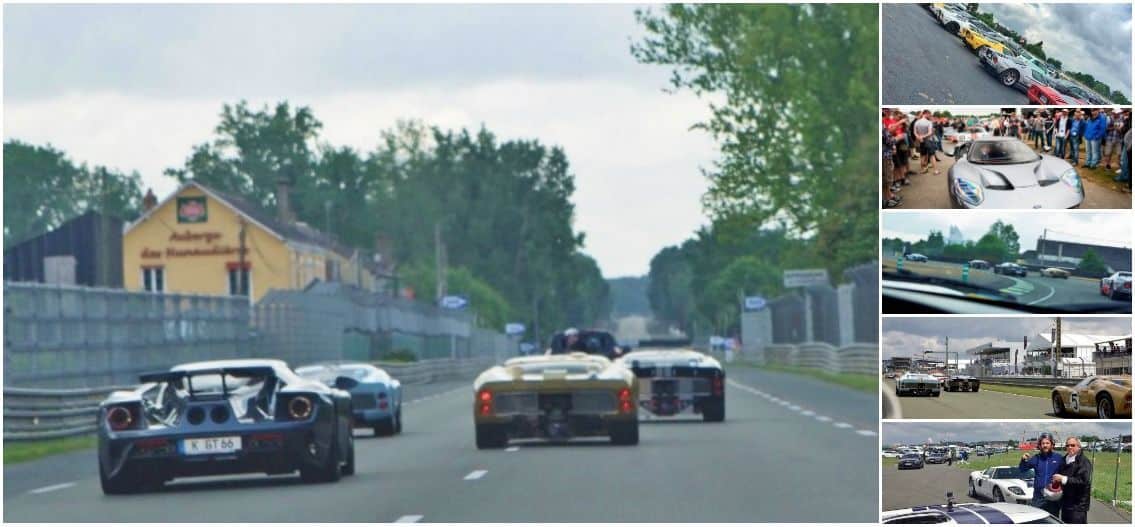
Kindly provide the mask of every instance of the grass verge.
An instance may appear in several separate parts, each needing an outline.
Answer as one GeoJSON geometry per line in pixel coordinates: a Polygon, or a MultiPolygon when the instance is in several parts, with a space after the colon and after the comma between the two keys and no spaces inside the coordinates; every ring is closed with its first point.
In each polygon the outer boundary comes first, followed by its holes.
{"type": "MultiPolygon", "coordinates": [[[[1092,486],[1092,494],[1095,499],[1109,504],[1118,496],[1123,503],[1119,503],[1118,507],[1131,513],[1130,499],[1132,488],[1132,455],[1128,452],[1118,454],[1114,452],[1090,452],[1086,454],[1092,462],[1093,467],[1092,486]]],[[[1022,453],[1018,451],[1011,451],[1006,453],[994,455],[987,458],[983,456],[970,456],[968,465],[962,467],[968,470],[975,471],[997,466],[1018,466],[1022,453]]],[[[882,467],[891,467],[897,465],[898,458],[882,458],[882,467]]]]}
{"type": "Polygon", "coordinates": [[[779,365],[759,365],[746,361],[736,361],[728,365],[738,365],[772,371],[787,373],[812,377],[829,383],[836,384],[869,393],[877,393],[879,389],[878,377],[874,375],[855,374],[847,373],[833,374],[825,371],[807,368],[779,365]]]}
{"type": "Polygon", "coordinates": [[[96,447],[98,438],[94,435],[63,438],[38,441],[17,442],[5,441],[3,451],[3,463],[8,464],[24,462],[58,454],[96,447]]]}
{"type": "Polygon", "coordinates": [[[1017,386],[993,384],[987,382],[983,382],[980,387],[981,390],[987,390],[1005,393],[1009,393],[1019,395],[1036,397],[1044,399],[1048,399],[1050,396],[1051,389],[1042,387],[1017,386]]]}

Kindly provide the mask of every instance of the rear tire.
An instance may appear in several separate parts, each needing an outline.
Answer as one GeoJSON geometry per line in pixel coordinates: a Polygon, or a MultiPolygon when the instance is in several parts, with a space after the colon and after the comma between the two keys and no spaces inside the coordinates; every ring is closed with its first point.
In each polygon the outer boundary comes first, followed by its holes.
{"type": "Polygon", "coordinates": [[[500,425],[484,424],[477,424],[475,427],[475,435],[476,445],[478,449],[498,449],[506,447],[508,442],[508,438],[506,432],[500,425]]]}
{"type": "Polygon", "coordinates": [[[1019,73],[1014,70],[1007,70],[1001,73],[1000,78],[1002,84],[1007,87],[1012,87],[1016,85],[1020,78],[1019,73]]]}
{"type": "Polygon", "coordinates": [[[394,433],[399,435],[402,431],[403,425],[401,410],[400,406],[396,412],[395,417],[395,424],[394,433]]]}
{"type": "Polygon", "coordinates": [[[609,434],[612,443],[616,445],[637,445],[639,441],[639,424],[637,420],[629,422],[610,423],[609,428],[609,434]]]}
{"type": "Polygon", "coordinates": [[[952,34],[957,35],[960,29],[960,25],[955,22],[948,22],[945,27],[952,34]]]}
{"type": "Polygon", "coordinates": [[[725,418],[725,404],[724,399],[705,403],[702,409],[703,422],[722,422],[725,418]]]}
{"type": "Polygon", "coordinates": [[[355,452],[353,434],[349,441],[348,451],[346,463],[342,466],[341,475],[346,476],[350,476],[354,475],[356,471],[355,464],[355,452]]]}
{"type": "Polygon", "coordinates": [[[316,483],[335,482],[339,480],[341,476],[340,458],[337,438],[332,438],[331,449],[324,464],[319,466],[305,466],[300,469],[301,480],[307,483],[316,483]]]}

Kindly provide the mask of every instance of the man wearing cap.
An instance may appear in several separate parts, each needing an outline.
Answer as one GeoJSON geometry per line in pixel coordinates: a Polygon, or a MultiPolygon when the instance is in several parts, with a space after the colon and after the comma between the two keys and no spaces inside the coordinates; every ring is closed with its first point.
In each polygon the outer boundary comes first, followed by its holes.
{"type": "Polygon", "coordinates": [[[1075,524],[1082,524],[1087,523],[1087,516],[1091,500],[1091,483],[1093,468],[1090,460],[1085,456],[1080,455],[1081,447],[1079,440],[1074,437],[1069,437],[1066,441],[1066,454],[1060,469],[1051,479],[1052,484],[1058,482],[1063,491],[1060,501],[1060,518],[1064,523],[1075,524]]]}
{"type": "Polygon", "coordinates": [[[1040,435],[1038,442],[1040,453],[1030,457],[1028,454],[1023,454],[1018,468],[1023,471],[1030,469],[1035,471],[1033,490],[1032,506],[1043,509],[1055,516],[1060,514],[1060,502],[1050,501],[1044,497],[1044,488],[1058,472],[1062,463],[1062,458],[1053,451],[1053,439],[1049,434],[1045,433],[1040,435]]]}

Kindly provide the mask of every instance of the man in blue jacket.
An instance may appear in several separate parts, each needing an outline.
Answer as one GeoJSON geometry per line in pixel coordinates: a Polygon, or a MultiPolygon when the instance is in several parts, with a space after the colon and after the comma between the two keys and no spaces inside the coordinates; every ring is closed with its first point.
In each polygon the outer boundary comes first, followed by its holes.
{"type": "Polygon", "coordinates": [[[1106,113],[1097,107],[1091,110],[1092,114],[1092,118],[1087,124],[1084,137],[1087,141],[1087,159],[1085,165],[1088,168],[1095,168],[1100,162],[1102,157],[1101,152],[1102,141],[1107,132],[1108,125],[1106,113]]]}
{"type": "Polygon", "coordinates": [[[1077,110],[1069,124],[1069,130],[1068,141],[1070,157],[1069,161],[1074,167],[1079,165],[1079,149],[1086,127],[1086,122],[1083,118],[1083,111],[1077,110]]]}
{"type": "Polygon", "coordinates": [[[1044,488],[1061,467],[1064,459],[1053,451],[1053,438],[1047,433],[1042,433],[1038,441],[1040,453],[1030,457],[1027,453],[1023,454],[1018,468],[1023,471],[1030,469],[1035,471],[1033,486],[1032,506],[1043,509],[1059,518],[1060,512],[1060,503],[1045,499],[1043,492],[1044,488]]]}

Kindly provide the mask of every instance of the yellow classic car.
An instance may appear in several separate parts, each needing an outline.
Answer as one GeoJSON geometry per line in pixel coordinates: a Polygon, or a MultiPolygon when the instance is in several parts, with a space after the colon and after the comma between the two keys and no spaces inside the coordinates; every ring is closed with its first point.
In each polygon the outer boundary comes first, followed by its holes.
{"type": "Polygon", "coordinates": [[[484,371],[474,381],[473,412],[476,444],[479,449],[504,448],[511,439],[542,438],[554,441],[565,441],[574,437],[608,436],[613,444],[633,445],[638,443],[637,385],[634,373],[629,369],[602,356],[578,352],[565,354],[518,357],[484,371]]]}
{"type": "Polygon", "coordinates": [[[1093,376],[1085,378],[1074,386],[1056,386],[1051,392],[1051,396],[1053,411],[1056,416],[1063,416],[1069,414],[1096,417],[1102,419],[1132,416],[1132,392],[1130,375],[1120,375],[1116,376],[1093,376]]]}
{"type": "Polygon", "coordinates": [[[989,48],[1001,54],[1017,55],[1011,50],[1007,51],[1007,47],[1005,44],[971,28],[962,29],[962,35],[963,40],[968,46],[970,50],[980,54],[981,48],[989,48]]]}

